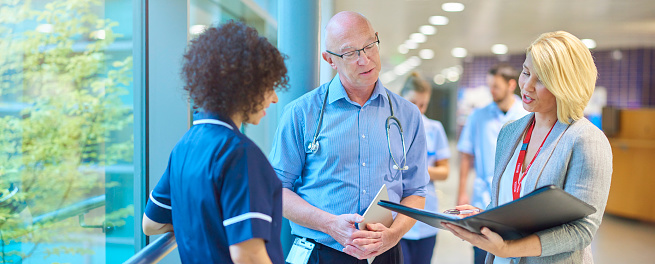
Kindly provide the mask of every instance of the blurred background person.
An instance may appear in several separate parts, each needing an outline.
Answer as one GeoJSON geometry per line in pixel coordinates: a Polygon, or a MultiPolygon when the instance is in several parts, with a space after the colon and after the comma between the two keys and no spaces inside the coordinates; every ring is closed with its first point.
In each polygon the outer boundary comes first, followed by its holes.
{"type": "MultiPolygon", "coordinates": [[[[477,109],[469,116],[462,130],[457,147],[460,157],[460,172],[457,205],[470,204],[479,208],[485,208],[490,202],[490,192],[494,169],[494,157],[498,135],[503,125],[510,121],[518,119],[529,113],[521,105],[520,98],[514,94],[517,84],[518,71],[513,67],[507,64],[496,64],[488,71],[487,81],[493,102],[483,108],[477,109]],[[473,191],[470,197],[468,193],[468,185],[469,171],[472,166],[475,166],[475,174],[473,182],[473,191]]],[[[474,264],[484,263],[486,252],[474,246],[474,264]]]]}
{"type": "MultiPolygon", "coordinates": [[[[401,91],[401,96],[413,103],[418,107],[421,113],[425,129],[427,148],[427,164],[430,181],[426,187],[426,195],[425,210],[435,212],[439,212],[438,207],[438,200],[436,196],[434,181],[440,180],[444,180],[448,177],[449,169],[449,165],[448,160],[451,156],[449,148],[448,141],[444,128],[440,121],[430,119],[425,116],[430,100],[432,88],[417,72],[412,72],[406,81],[401,91]]],[[[400,242],[405,263],[419,264],[424,263],[430,263],[435,248],[436,242],[437,229],[422,222],[418,221],[409,232],[404,235],[400,242]]]]}

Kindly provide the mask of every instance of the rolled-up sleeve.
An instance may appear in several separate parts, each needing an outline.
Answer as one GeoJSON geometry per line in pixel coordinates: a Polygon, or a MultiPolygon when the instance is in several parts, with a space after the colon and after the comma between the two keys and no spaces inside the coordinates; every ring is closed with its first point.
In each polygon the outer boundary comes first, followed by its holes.
{"type": "Polygon", "coordinates": [[[474,154],[473,143],[474,139],[473,138],[473,132],[474,128],[473,127],[475,123],[474,120],[475,119],[477,110],[475,110],[472,114],[468,116],[467,120],[461,131],[459,140],[457,146],[458,151],[461,152],[472,155],[474,154]]]}
{"type": "Polygon", "coordinates": [[[303,165],[305,161],[304,136],[305,130],[304,120],[303,116],[295,111],[295,105],[290,104],[286,106],[280,119],[278,128],[277,128],[271,152],[269,156],[270,162],[274,169],[284,188],[293,190],[293,183],[301,176],[303,165]]]}
{"type": "Polygon", "coordinates": [[[437,161],[445,159],[449,159],[451,156],[450,149],[448,143],[447,137],[443,126],[440,122],[436,122],[437,128],[435,132],[436,132],[436,140],[435,140],[437,145],[436,149],[435,158],[437,161]]]}
{"type": "Polygon", "coordinates": [[[424,197],[426,196],[426,186],[429,181],[429,176],[427,170],[427,146],[424,125],[419,115],[416,115],[419,117],[414,119],[412,123],[417,125],[412,126],[415,128],[411,135],[411,142],[409,143],[409,147],[407,151],[407,163],[409,167],[407,172],[403,178],[403,193],[402,198],[413,195],[424,197]]]}
{"type": "Polygon", "coordinates": [[[169,162],[167,167],[164,173],[155,187],[150,194],[146,207],[145,212],[148,218],[155,222],[159,223],[164,224],[172,223],[172,208],[170,188],[170,179],[169,174],[171,163],[171,159],[169,156],[169,162]]]}

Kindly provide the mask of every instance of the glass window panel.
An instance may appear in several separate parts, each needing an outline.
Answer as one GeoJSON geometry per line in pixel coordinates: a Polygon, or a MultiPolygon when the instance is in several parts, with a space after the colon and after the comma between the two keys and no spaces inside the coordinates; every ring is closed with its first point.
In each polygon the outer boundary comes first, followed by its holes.
{"type": "MultiPolygon", "coordinates": [[[[191,39],[201,32],[202,28],[223,23],[229,20],[234,20],[243,22],[248,25],[254,27],[260,34],[268,39],[270,43],[277,46],[277,0],[246,0],[242,1],[236,0],[225,1],[211,0],[191,0],[189,18],[191,26],[189,30],[191,39]]],[[[274,113],[263,118],[259,125],[246,127],[242,125],[242,132],[246,133],[267,155],[270,150],[271,139],[275,130],[274,113]]]]}
{"type": "Polygon", "coordinates": [[[133,151],[132,18],[132,0],[36,0],[30,1],[2,0],[0,7],[0,247],[0,263],[121,263],[134,254],[133,177],[133,151]]]}
{"type": "Polygon", "coordinates": [[[189,16],[191,28],[189,30],[191,37],[199,32],[198,28],[194,28],[194,25],[210,26],[222,23],[231,20],[241,21],[255,28],[261,35],[266,37],[272,44],[277,45],[277,0],[258,0],[253,2],[252,0],[243,1],[235,0],[228,1],[208,0],[190,0],[190,16],[189,16]]]}

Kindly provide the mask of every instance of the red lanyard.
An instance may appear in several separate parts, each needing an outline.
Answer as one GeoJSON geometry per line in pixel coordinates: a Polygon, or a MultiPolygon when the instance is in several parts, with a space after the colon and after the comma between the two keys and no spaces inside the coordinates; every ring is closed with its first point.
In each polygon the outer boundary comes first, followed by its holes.
{"type": "Polygon", "coordinates": [[[538,155],[545,142],[553,128],[555,124],[551,128],[541,144],[539,148],[530,162],[526,168],[526,169],[521,175],[521,170],[523,163],[535,124],[535,121],[533,120],[524,138],[518,158],[514,174],[512,188],[513,196],[513,200],[520,198],[521,183],[526,175],[532,164],[538,155]]]}

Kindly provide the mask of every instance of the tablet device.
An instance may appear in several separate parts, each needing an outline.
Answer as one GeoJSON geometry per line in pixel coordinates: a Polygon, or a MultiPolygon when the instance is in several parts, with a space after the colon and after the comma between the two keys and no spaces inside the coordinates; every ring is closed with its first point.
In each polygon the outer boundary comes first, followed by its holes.
{"type": "MultiPolygon", "coordinates": [[[[371,223],[382,223],[385,227],[390,227],[393,222],[392,212],[386,209],[378,204],[381,200],[388,200],[388,192],[385,183],[380,189],[374,199],[369,206],[363,215],[364,219],[363,223],[358,223],[358,229],[362,230],[366,230],[366,224],[371,223]]],[[[374,257],[367,259],[369,264],[371,264],[376,257],[374,257]]]]}

